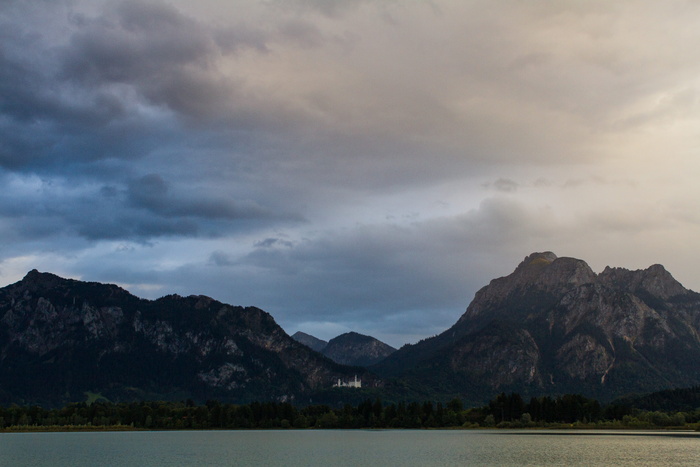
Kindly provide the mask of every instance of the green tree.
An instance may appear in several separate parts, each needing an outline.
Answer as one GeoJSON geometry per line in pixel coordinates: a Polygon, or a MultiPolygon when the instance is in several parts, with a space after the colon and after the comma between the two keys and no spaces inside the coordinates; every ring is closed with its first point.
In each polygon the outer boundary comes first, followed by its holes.
{"type": "Polygon", "coordinates": [[[331,411],[324,414],[318,419],[317,423],[317,427],[326,429],[331,428],[336,428],[338,425],[338,418],[336,414],[332,411],[331,411]]]}

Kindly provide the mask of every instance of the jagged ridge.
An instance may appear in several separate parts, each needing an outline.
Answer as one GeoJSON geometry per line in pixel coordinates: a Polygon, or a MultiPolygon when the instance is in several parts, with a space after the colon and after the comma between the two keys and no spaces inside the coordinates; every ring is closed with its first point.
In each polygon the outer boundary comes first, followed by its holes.
{"type": "MultiPolygon", "coordinates": [[[[350,378],[358,369],[339,365],[299,344],[285,333],[268,313],[254,307],[238,307],[225,304],[204,296],[183,297],[170,295],[154,301],[139,299],[117,286],[66,279],[32,270],[22,281],[0,289],[0,403],[36,403],[47,405],[84,400],[86,391],[100,393],[113,400],[213,398],[231,402],[267,399],[292,399],[329,386],[338,378],[350,378]]],[[[371,375],[363,375],[366,386],[371,384],[371,375]]]]}

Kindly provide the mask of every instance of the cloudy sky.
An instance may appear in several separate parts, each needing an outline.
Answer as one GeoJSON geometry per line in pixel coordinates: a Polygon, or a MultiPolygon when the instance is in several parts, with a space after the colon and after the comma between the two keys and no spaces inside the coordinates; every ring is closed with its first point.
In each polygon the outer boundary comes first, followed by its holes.
{"type": "Polygon", "coordinates": [[[204,294],[234,305],[256,305],[271,313],[290,334],[299,329],[325,339],[350,330],[370,334],[396,346],[439,333],[455,322],[481,286],[512,271],[529,252],[548,250],[586,260],[597,273],[607,265],[638,269],[660,262],[685,286],[700,291],[700,100],[700,3],[689,1],[502,1],[152,0],[2,0],[0,12],[0,286],[15,282],[34,268],[68,277],[119,284],[140,297],[154,298],[171,293],[204,294]]]}

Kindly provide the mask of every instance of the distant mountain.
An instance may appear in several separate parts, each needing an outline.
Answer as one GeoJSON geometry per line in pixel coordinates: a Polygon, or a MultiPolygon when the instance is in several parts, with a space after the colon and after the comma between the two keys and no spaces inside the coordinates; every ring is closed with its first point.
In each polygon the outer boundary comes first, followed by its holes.
{"type": "Polygon", "coordinates": [[[345,365],[362,366],[369,366],[380,362],[397,350],[396,349],[370,336],[363,335],[355,332],[349,332],[331,339],[322,351],[322,353],[332,360],[345,365]]]}
{"type": "MultiPolygon", "coordinates": [[[[350,380],[359,370],[334,363],[288,336],[266,312],[254,307],[244,308],[225,304],[204,296],[167,296],[154,301],[140,299],[115,285],[71,280],[33,270],[19,282],[0,289],[0,403],[55,405],[84,400],[89,392],[115,401],[149,399],[153,400],[214,399],[233,402],[257,400],[303,400],[316,392],[325,390],[339,379],[350,380]]],[[[359,373],[365,387],[372,385],[372,374],[359,373]]]]}
{"type": "Polygon", "coordinates": [[[326,346],[328,342],[317,338],[313,336],[300,331],[299,331],[290,336],[295,340],[320,353],[326,346]]]}
{"type": "Polygon", "coordinates": [[[380,362],[397,350],[373,337],[364,335],[354,332],[345,333],[334,338],[327,342],[300,331],[291,336],[292,338],[314,350],[318,351],[335,362],[345,365],[358,366],[366,367],[380,362]]]}
{"type": "Polygon", "coordinates": [[[686,289],[659,264],[637,271],[609,267],[596,275],[585,262],[574,258],[558,258],[551,252],[530,254],[509,276],[496,279],[476,293],[475,298],[455,325],[438,336],[402,348],[371,369],[386,377],[394,377],[429,394],[455,393],[474,401],[484,401],[501,391],[515,391],[527,395],[577,393],[606,400],[630,393],[641,393],[700,384],[700,294],[686,289]]]}

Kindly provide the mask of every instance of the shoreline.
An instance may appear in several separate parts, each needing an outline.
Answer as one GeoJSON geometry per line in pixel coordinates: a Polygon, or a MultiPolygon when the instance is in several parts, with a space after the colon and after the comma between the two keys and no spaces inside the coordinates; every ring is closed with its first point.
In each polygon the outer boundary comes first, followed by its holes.
{"type": "Polygon", "coordinates": [[[510,428],[486,427],[468,427],[394,428],[281,428],[152,428],[133,427],[126,425],[104,426],[94,426],[86,425],[68,426],[57,425],[53,426],[11,426],[0,429],[0,435],[7,433],[59,433],[82,432],[178,432],[195,431],[199,432],[212,431],[485,431],[511,434],[519,432],[534,434],[549,431],[571,431],[608,433],[613,434],[617,432],[634,433],[670,433],[697,433],[700,437],[700,430],[692,427],[670,427],[666,428],[660,427],[651,428],[615,427],[558,426],[510,428]]]}

